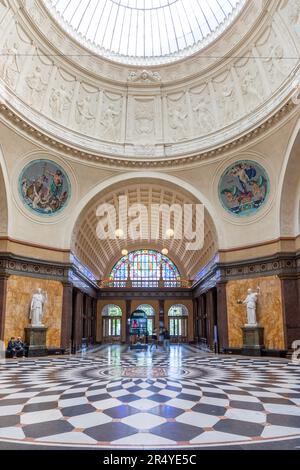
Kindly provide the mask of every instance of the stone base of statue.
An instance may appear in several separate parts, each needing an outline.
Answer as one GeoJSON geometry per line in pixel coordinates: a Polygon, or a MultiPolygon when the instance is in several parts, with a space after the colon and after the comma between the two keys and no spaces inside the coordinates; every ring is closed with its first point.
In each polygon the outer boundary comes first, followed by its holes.
{"type": "Polygon", "coordinates": [[[261,356],[264,348],[264,328],[258,325],[246,325],[242,327],[243,335],[243,343],[242,354],[249,356],[261,356]]]}
{"type": "Polygon", "coordinates": [[[48,328],[43,326],[30,326],[25,329],[25,341],[27,345],[28,349],[28,357],[35,357],[46,356],[48,353],[46,345],[46,337],[48,328]]]}

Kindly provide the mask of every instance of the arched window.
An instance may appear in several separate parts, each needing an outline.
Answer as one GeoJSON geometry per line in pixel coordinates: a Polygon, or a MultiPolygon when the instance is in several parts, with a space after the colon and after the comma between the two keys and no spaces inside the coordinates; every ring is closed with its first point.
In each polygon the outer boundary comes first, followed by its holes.
{"type": "Polygon", "coordinates": [[[113,304],[109,304],[104,307],[102,311],[103,323],[103,337],[104,341],[108,341],[113,340],[120,341],[121,337],[121,323],[122,311],[120,307],[113,304]]]}
{"type": "Polygon", "coordinates": [[[113,287],[126,287],[127,283],[130,282],[132,287],[159,287],[159,282],[162,281],[165,287],[180,287],[180,274],[175,264],[166,256],[157,251],[144,249],[131,252],[126,256],[122,257],[115,265],[110,276],[110,281],[113,285],[113,287]]]}
{"type": "Polygon", "coordinates": [[[141,310],[145,312],[147,316],[147,328],[149,336],[151,336],[153,332],[155,321],[155,311],[152,305],[146,304],[142,304],[137,307],[137,310],[141,310]]]}
{"type": "Polygon", "coordinates": [[[177,340],[182,341],[187,341],[187,334],[188,310],[186,306],[182,304],[176,304],[170,307],[168,312],[169,322],[169,328],[170,336],[177,340]]]}

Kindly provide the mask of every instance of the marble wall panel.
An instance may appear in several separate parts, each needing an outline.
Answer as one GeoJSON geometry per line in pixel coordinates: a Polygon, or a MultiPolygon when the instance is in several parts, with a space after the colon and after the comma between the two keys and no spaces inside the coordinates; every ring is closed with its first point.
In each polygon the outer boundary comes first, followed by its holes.
{"type": "Polygon", "coordinates": [[[47,291],[48,301],[45,307],[45,312],[43,320],[44,325],[48,327],[47,336],[47,347],[60,347],[62,305],[63,289],[62,283],[58,281],[18,276],[14,275],[9,277],[7,284],[6,309],[4,336],[6,344],[10,336],[20,336],[24,338],[24,328],[28,326],[29,322],[29,313],[31,300],[32,296],[39,286],[43,291],[47,291]]]}

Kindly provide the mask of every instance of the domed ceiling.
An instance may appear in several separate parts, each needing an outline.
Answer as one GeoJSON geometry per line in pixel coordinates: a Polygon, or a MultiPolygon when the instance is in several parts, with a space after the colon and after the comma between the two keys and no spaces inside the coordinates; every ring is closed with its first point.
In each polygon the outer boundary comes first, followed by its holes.
{"type": "Polygon", "coordinates": [[[159,64],[174,61],[198,51],[212,41],[228,27],[245,4],[245,0],[71,0],[43,0],[46,5],[54,16],[67,31],[83,44],[101,55],[120,62],[141,65],[159,64]]]}

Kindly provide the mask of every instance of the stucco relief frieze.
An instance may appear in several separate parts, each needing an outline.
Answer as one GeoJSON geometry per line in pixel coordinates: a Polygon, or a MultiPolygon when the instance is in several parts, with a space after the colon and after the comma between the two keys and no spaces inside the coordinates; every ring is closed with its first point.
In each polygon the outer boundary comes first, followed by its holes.
{"type": "Polygon", "coordinates": [[[14,109],[45,132],[93,152],[125,158],[138,155],[146,158],[179,156],[213,148],[255,127],[256,123],[268,118],[273,111],[284,103],[292,89],[287,79],[298,65],[297,60],[289,57],[290,45],[297,42],[300,31],[300,0],[287,2],[252,0],[260,12],[249,18],[253,6],[249,5],[235,26],[226,32],[227,43],[218,41],[207,50],[207,54],[197,55],[168,66],[162,66],[157,70],[131,69],[98,57],[94,57],[65,34],[43,8],[33,0],[27,0],[21,13],[17,8],[18,2],[10,0],[15,10],[5,28],[0,43],[0,99],[8,104],[14,104],[14,109]],[[247,38],[226,58],[226,48],[237,44],[257,20],[257,31],[247,38]],[[5,102],[2,91],[1,80],[5,87],[5,102]],[[183,82],[183,68],[185,75],[190,74],[183,82]],[[288,36],[284,33],[286,26],[289,31],[288,36]]]}

